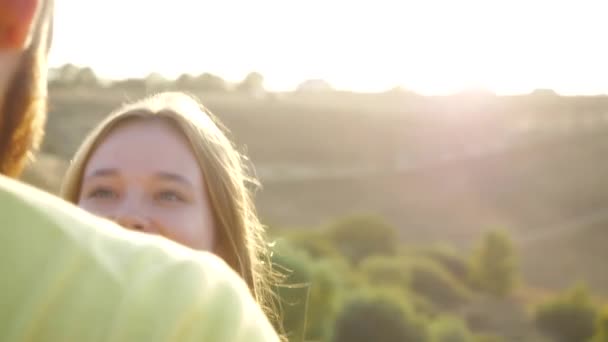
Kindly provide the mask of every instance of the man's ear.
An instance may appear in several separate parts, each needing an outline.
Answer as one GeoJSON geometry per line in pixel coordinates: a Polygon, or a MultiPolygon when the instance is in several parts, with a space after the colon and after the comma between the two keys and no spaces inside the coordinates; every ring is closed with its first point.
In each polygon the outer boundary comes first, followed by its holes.
{"type": "Polygon", "coordinates": [[[22,51],[26,49],[30,43],[32,33],[37,10],[40,0],[0,0],[0,50],[15,50],[22,51]]]}

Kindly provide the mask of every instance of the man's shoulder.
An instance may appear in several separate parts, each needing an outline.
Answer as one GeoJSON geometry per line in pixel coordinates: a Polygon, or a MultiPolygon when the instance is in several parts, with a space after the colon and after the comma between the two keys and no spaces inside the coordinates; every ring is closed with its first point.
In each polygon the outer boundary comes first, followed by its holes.
{"type": "Polygon", "coordinates": [[[66,216],[72,216],[76,217],[80,215],[77,208],[58,197],[29,185],[19,181],[0,175],[0,217],[6,218],[11,221],[15,221],[19,217],[26,215],[33,217],[47,213],[59,214],[64,212],[66,216]]]}
{"type": "Polygon", "coordinates": [[[9,178],[3,175],[0,175],[0,198],[4,200],[11,200],[21,202],[25,202],[27,198],[34,199],[38,197],[42,197],[43,200],[46,196],[50,199],[59,200],[59,199],[45,192],[27,184],[20,181],[9,178]]]}
{"type": "Polygon", "coordinates": [[[50,311],[56,318],[47,317],[38,328],[52,341],[63,339],[50,337],[69,333],[86,337],[98,330],[91,328],[96,324],[106,326],[115,340],[153,340],[152,335],[162,336],[179,326],[186,336],[204,336],[207,341],[275,341],[276,334],[250,294],[245,282],[219,258],[211,253],[195,251],[160,237],[125,230],[109,221],[98,218],[52,195],[22,183],[0,176],[0,272],[15,275],[0,285],[0,300],[5,304],[0,313],[0,328],[6,328],[6,333],[19,335],[27,330],[11,317],[21,317],[25,323],[30,312],[34,312],[53,295],[58,304],[50,311]],[[54,323],[85,318],[83,329],[61,329],[54,323]],[[112,329],[111,321],[125,321],[128,328],[112,329]],[[79,310],[92,306],[97,307],[99,313],[108,312],[106,316],[92,312],[79,310]],[[61,291],[51,293],[52,283],[61,291]],[[39,300],[31,299],[32,293],[39,293],[39,300]],[[157,330],[141,328],[149,325],[155,326],[157,330]]]}

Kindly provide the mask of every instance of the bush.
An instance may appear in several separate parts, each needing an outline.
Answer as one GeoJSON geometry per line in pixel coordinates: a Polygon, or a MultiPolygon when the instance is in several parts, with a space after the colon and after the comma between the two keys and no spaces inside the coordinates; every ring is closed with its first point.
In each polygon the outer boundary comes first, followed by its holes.
{"type": "Polygon", "coordinates": [[[593,342],[608,342],[608,306],[606,306],[600,313],[598,318],[596,322],[596,333],[593,339],[593,342]]]}
{"type": "Polygon", "coordinates": [[[470,274],[472,283],[479,289],[487,293],[500,297],[505,296],[511,292],[515,286],[517,277],[516,269],[515,254],[512,242],[508,234],[503,231],[489,231],[483,238],[471,261],[470,274]]]}
{"type": "Polygon", "coordinates": [[[586,341],[594,335],[597,312],[589,297],[587,290],[584,286],[578,286],[557,297],[540,304],[537,308],[535,314],[535,323],[541,332],[554,339],[561,342],[573,342],[586,341]]]}
{"type": "Polygon", "coordinates": [[[444,316],[434,321],[430,327],[430,333],[432,342],[473,342],[474,339],[472,334],[464,322],[460,319],[452,317],[444,316]]]}
{"type": "Polygon", "coordinates": [[[275,291],[277,298],[276,306],[278,307],[283,329],[289,339],[301,340],[305,337],[306,323],[306,317],[310,284],[313,272],[313,265],[311,260],[302,252],[297,250],[283,242],[276,244],[272,260],[275,269],[282,274],[284,278],[281,284],[275,286],[275,291]]]}
{"type": "Polygon", "coordinates": [[[335,272],[335,263],[330,260],[317,261],[312,268],[312,276],[310,289],[308,310],[306,315],[307,321],[306,334],[306,338],[310,340],[318,340],[327,334],[335,317],[337,311],[340,298],[340,293],[342,290],[340,282],[340,273],[335,272]]]}
{"type": "Polygon", "coordinates": [[[444,246],[437,246],[435,247],[425,248],[419,251],[419,254],[432,260],[438,263],[460,282],[464,284],[468,283],[469,277],[469,267],[466,258],[460,255],[454,250],[444,246]]]}
{"type": "Polygon", "coordinates": [[[422,296],[438,307],[445,309],[453,308],[465,303],[470,299],[471,294],[465,286],[457,281],[450,273],[436,263],[429,260],[419,259],[421,260],[412,260],[407,267],[407,272],[409,287],[416,293],[422,296]]]}
{"type": "Polygon", "coordinates": [[[498,336],[485,334],[481,334],[474,337],[473,341],[476,342],[504,342],[504,340],[503,338],[498,336]]]}
{"type": "Polygon", "coordinates": [[[399,295],[405,296],[410,301],[416,312],[426,316],[434,315],[436,312],[435,306],[426,298],[417,293],[413,292],[410,288],[410,278],[407,273],[408,269],[408,264],[399,258],[393,258],[377,256],[365,259],[360,266],[360,270],[368,285],[373,288],[395,291],[399,295]]]}
{"type": "Polygon", "coordinates": [[[283,283],[276,287],[284,330],[290,340],[298,341],[304,339],[310,339],[317,340],[326,335],[335,317],[344,288],[351,285],[346,283],[350,275],[350,270],[342,259],[312,259],[305,253],[284,240],[280,240],[275,246],[273,261],[276,270],[283,274],[284,278],[283,283]]]}
{"type": "Polygon", "coordinates": [[[360,261],[370,256],[379,255],[391,256],[395,255],[399,242],[397,229],[389,225],[380,218],[373,216],[355,216],[344,219],[333,224],[329,227],[327,233],[329,239],[339,252],[354,265],[358,265],[360,261]]]}
{"type": "Polygon", "coordinates": [[[392,292],[368,292],[357,294],[346,300],[336,319],[332,336],[333,342],[367,342],[371,341],[380,342],[400,342],[404,341],[415,342],[428,342],[430,339],[424,318],[416,314],[412,308],[403,297],[397,296],[392,292]]]}
{"type": "Polygon", "coordinates": [[[368,285],[367,279],[365,275],[353,268],[351,264],[342,257],[338,257],[334,258],[326,258],[318,261],[331,264],[333,271],[336,275],[339,280],[339,285],[342,292],[350,291],[367,287],[368,285]]]}
{"type": "Polygon", "coordinates": [[[391,257],[376,256],[374,257],[369,257],[362,261],[359,268],[366,278],[369,284],[373,286],[393,286],[404,289],[408,288],[407,264],[399,258],[391,257]]]}
{"type": "Polygon", "coordinates": [[[249,93],[258,91],[264,89],[264,77],[260,73],[256,72],[251,72],[237,85],[236,90],[242,92],[249,93]]]}
{"type": "Polygon", "coordinates": [[[307,252],[312,258],[333,258],[341,256],[337,249],[332,244],[320,231],[299,229],[284,235],[285,238],[289,241],[291,245],[307,252]]]}

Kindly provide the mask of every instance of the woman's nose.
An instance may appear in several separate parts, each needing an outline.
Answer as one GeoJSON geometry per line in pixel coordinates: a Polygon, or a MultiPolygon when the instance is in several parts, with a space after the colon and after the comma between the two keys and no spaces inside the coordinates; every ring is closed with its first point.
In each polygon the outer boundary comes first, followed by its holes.
{"type": "Polygon", "coordinates": [[[114,218],[114,221],[125,228],[144,232],[149,233],[153,232],[152,226],[149,220],[144,218],[140,215],[128,214],[121,214],[114,218]]]}

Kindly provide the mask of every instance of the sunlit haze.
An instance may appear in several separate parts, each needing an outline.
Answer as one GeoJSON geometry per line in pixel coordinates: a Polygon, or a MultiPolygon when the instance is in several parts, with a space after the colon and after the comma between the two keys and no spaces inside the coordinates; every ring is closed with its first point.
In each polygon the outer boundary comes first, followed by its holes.
{"type": "Polygon", "coordinates": [[[212,73],[230,81],[238,81],[254,70],[264,75],[266,88],[270,90],[291,90],[306,79],[324,79],[337,89],[360,91],[382,91],[398,86],[424,94],[444,94],[472,88],[485,88],[500,94],[525,93],[538,88],[551,88],[562,94],[591,94],[608,93],[608,50],[605,46],[605,34],[608,30],[603,1],[437,1],[421,0],[399,1],[290,1],[280,0],[240,1],[174,0],[170,1],[114,0],[96,1],[58,0],[56,6],[56,35],[51,57],[52,67],[68,63],[92,67],[101,78],[141,77],[156,71],[170,79],[185,73],[212,73]]]}

